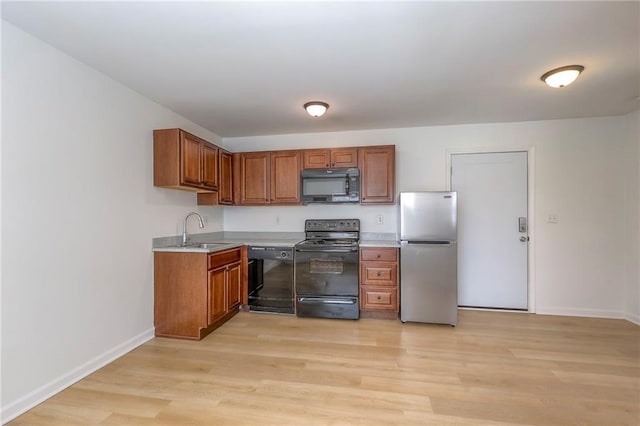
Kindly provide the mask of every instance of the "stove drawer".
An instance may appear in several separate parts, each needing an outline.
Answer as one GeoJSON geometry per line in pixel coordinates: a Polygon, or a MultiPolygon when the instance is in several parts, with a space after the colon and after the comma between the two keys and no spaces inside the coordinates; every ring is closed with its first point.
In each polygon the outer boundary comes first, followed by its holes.
{"type": "Polygon", "coordinates": [[[296,315],[300,317],[330,318],[343,319],[359,319],[358,297],[326,297],[304,296],[299,296],[296,300],[296,315]]]}

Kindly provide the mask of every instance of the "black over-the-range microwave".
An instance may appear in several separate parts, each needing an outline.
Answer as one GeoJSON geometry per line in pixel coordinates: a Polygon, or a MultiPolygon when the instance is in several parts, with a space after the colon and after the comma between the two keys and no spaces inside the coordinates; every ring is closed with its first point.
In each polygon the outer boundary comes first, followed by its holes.
{"type": "Polygon", "coordinates": [[[320,203],[358,203],[360,200],[360,176],[358,168],[344,168],[340,169],[308,169],[302,171],[301,176],[301,180],[302,200],[303,204],[320,203]]]}

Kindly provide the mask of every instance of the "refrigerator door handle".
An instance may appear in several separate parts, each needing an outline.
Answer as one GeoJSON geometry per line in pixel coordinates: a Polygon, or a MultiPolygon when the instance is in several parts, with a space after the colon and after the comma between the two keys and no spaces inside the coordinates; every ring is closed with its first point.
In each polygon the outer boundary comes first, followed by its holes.
{"type": "Polygon", "coordinates": [[[451,246],[456,241],[401,241],[400,244],[403,245],[422,245],[441,246],[451,246]]]}

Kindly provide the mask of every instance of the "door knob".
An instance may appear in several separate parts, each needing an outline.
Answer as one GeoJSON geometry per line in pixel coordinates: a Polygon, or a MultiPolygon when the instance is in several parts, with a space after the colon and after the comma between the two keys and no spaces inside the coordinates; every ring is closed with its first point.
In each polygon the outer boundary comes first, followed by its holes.
{"type": "Polygon", "coordinates": [[[524,242],[529,241],[529,237],[527,236],[522,236],[518,239],[522,242],[524,242]]]}

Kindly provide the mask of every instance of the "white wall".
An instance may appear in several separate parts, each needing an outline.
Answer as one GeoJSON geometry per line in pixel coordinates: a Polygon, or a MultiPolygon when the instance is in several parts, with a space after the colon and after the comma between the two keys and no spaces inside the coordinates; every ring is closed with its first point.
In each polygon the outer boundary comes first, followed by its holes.
{"type": "Polygon", "coordinates": [[[627,115],[627,124],[629,141],[628,148],[625,154],[627,162],[626,167],[625,187],[627,200],[625,211],[627,215],[625,223],[627,241],[626,242],[627,249],[625,260],[625,270],[627,281],[625,298],[626,302],[626,318],[640,325],[640,223],[639,219],[640,213],[640,110],[627,115]]]}
{"type": "MultiPolygon", "coordinates": [[[[626,194],[624,187],[625,173],[624,162],[629,143],[626,117],[601,118],[494,124],[447,126],[315,134],[302,134],[224,139],[225,145],[234,151],[305,148],[309,147],[396,144],[397,191],[447,189],[447,156],[450,151],[522,149],[533,147],[535,168],[534,195],[534,271],[536,296],[535,305],[538,313],[618,317],[625,317],[625,252],[628,246],[621,244],[627,231],[624,225],[627,216],[623,208],[626,194]],[[555,213],[560,217],[557,224],[546,224],[547,213],[555,213]]],[[[337,206],[307,206],[303,207],[237,207],[225,209],[225,230],[301,231],[304,218],[319,217],[359,217],[364,232],[396,232],[396,206],[385,206],[360,208],[337,206]],[[376,226],[374,219],[377,214],[385,214],[385,224],[376,226]]]]}
{"type": "MultiPolygon", "coordinates": [[[[214,142],[221,142],[216,136],[6,23],[2,22],[2,400],[3,422],[87,372],[152,336],[153,324],[152,237],[178,234],[185,214],[196,207],[195,194],[152,187],[152,128],[182,127],[214,142]]],[[[206,233],[223,229],[222,209],[208,208],[206,233]]]]}

